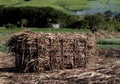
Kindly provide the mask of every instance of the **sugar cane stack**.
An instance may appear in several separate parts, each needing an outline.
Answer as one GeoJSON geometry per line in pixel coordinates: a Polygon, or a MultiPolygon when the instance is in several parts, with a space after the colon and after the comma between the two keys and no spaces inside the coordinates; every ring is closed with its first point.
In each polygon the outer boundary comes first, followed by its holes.
{"type": "Polygon", "coordinates": [[[34,33],[29,31],[23,31],[18,33],[13,36],[8,40],[7,45],[9,48],[9,52],[13,53],[13,54],[15,57],[15,66],[18,71],[23,72],[40,72],[62,69],[68,69],[81,68],[86,67],[86,66],[88,62],[88,58],[93,55],[93,51],[90,50],[95,50],[92,48],[95,48],[95,41],[94,39],[89,39],[89,36],[77,33],[36,33],[38,32],[34,33]],[[94,45],[89,45],[89,44],[91,41],[94,45]]]}

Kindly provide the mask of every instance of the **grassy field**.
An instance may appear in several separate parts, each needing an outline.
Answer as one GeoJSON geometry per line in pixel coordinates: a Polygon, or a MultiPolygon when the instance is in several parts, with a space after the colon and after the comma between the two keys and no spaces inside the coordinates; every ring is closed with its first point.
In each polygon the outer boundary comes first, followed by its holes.
{"type": "Polygon", "coordinates": [[[27,1],[21,0],[0,0],[0,5],[8,6],[13,7],[28,6],[43,7],[44,7],[48,6],[53,7],[57,9],[64,10],[71,10],[69,11],[74,10],[72,11],[76,10],[80,10],[89,9],[91,6],[92,8],[94,4],[95,7],[104,7],[104,5],[108,5],[109,4],[109,1],[111,2],[110,3],[116,4],[118,5],[120,4],[120,0],[36,0],[27,1]]]}
{"type": "Polygon", "coordinates": [[[104,45],[99,45],[98,43],[97,48],[98,49],[120,49],[120,45],[112,45],[108,44],[104,45]]]}
{"type": "Polygon", "coordinates": [[[29,28],[28,30],[35,32],[50,32],[54,33],[59,32],[76,32],[81,33],[79,32],[85,33],[91,31],[88,29],[74,29],[66,28],[62,28],[58,29],[52,28],[48,29],[50,28],[29,28]]]}
{"type": "Polygon", "coordinates": [[[98,42],[98,44],[103,44],[104,45],[108,44],[113,45],[120,45],[120,39],[114,39],[116,38],[112,39],[100,39],[98,42]]]}
{"type": "Polygon", "coordinates": [[[11,6],[34,6],[41,7],[50,6],[58,9],[62,9],[63,11],[63,9],[70,10],[81,10],[85,8],[88,8],[89,6],[89,2],[91,1],[87,0],[33,0],[25,2],[24,0],[0,0],[0,5],[11,6]]]}
{"type": "Polygon", "coordinates": [[[115,0],[114,4],[115,3],[119,5],[120,5],[120,0],[115,0]]]}
{"type": "MultiPolygon", "coordinates": [[[[11,6],[34,6],[41,7],[50,6],[58,9],[62,9],[63,11],[63,9],[70,10],[82,10],[88,8],[92,5],[94,5],[91,3],[95,3],[91,1],[95,1],[93,0],[33,0],[29,1],[19,0],[0,0],[0,5],[11,6]]],[[[100,5],[102,3],[103,4],[107,4],[109,0],[105,0],[99,1],[100,0],[94,2],[97,4],[93,4],[96,5],[100,5]]],[[[110,0],[111,2],[116,4],[120,4],[120,1],[118,0],[110,0]]]]}
{"type": "Polygon", "coordinates": [[[120,39],[114,38],[112,39],[101,39],[96,43],[98,44],[97,47],[99,49],[120,49],[120,39]]]}
{"type": "MultiPolygon", "coordinates": [[[[84,32],[89,32],[91,30],[87,29],[77,29],[63,28],[56,29],[54,28],[25,28],[28,30],[35,32],[50,32],[54,33],[59,32],[79,32],[77,33],[84,32]]],[[[16,33],[22,30],[21,28],[5,29],[7,28],[0,28],[0,35],[4,35],[6,32],[6,34],[11,33],[16,33]]]]}
{"type": "Polygon", "coordinates": [[[95,7],[99,8],[103,7],[103,8],[107,9],[109,8],[109,4],[114,4],[114,5],[110,7],[114,8],[111,10],[119,10],[119,8],[120,0],[33,0],[29,1],[19,0],[0,0],[0,5],[3,5],[9,7],[7,6],[12,7],[16,7],[27,6],[42,7],[49,7],[47,6],[53,7],[60,10],[67,11],[65,10],[69,11],[73,11],[80,10],[88,9],[97,8],[95,7]]]}

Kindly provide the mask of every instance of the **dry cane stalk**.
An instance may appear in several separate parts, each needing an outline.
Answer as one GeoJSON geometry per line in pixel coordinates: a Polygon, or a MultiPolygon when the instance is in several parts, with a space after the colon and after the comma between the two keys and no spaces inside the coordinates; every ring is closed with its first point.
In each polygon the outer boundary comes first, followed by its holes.
{"type": "Polygon", "coordinates": [[[28,67],[33,67],[33,71],[37,71],[38,68],[42,68],[42,69],[48,65],[49,65],[50,70],[54,69],[55,68],[59,69],[63,69],[68,66],[71,62],[71,58],[72,60],[72,66],[73,68],[77,68],[86,66],[86,65],[88,61],[87,59],[88,59],[89,52],[91,52],[90,49],[87,48],[87,40],[88,40],[84,35],[84,37],[78,34],[64,33],[59,33],[55,34],[49,33],[34,33],[25,31],[25,32],[20,33],[11,38],[11,39],[8,44],[9,44],[9,48],[11,48],[11,52],[15,53],[16,67],[20,68],[21,71],[25,63],[26,66],[23,68],[27,67],[28,70],[30,68],[28,67]],[[38,59],[32,63],[32,65],[28,62],[33,59],[38,59]],[[39,60],[39,58],[43,58],[43,62],[38,62],[39,60]],[[16,41],[16,43],[12,43],[15,41],[16,41]],[[14,50],[12,52],[12,49],[16,49],[14,50]],[[81,57],[83,56],[83,53],[85,57],[81,57]],[[26,38],[27,40],[27,41],[25,40],[26,38]],[[47,60],[47,62],[44,61],[47,60]],[[22,50],[24,51],[19,51],[22,50]],[[22,66],[21,64],[22,62],[22,66]],[[48,64],[46,63],[50,63],[48,64]],[[66,65],[67,63],[68,65],[66,65]],[[24,49],[21,49],[22,48],[24,49]],[[20,53],[21,52],[23,53],[20,53]],[[39,66],[41,67],[38,67],[39,66]]]}

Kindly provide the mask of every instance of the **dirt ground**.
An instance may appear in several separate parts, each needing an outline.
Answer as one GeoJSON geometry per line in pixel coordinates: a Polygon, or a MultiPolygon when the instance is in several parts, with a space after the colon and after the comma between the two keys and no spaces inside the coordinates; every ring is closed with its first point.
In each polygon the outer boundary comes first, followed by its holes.
{"type": "Polygon", "coordinates": [[[118,53],[114,54],[114,57],[112,54],[112,57],[107,55],[105,56],[103,56],[103,53],[108,53],[112,51],[107,52],[109,51],[102,51],[102,50],[98,52],[99,56],[95,56],[95,58],[91,60],[93,62],[89,62],[92,64],[86,68],[72,69],[71,71],[70,69],[66,70],[55,70],[43,73],[19,73],[15,71],[14,64],[14,56],[9,55],[2,52],[0,52],[0,84],[120,84],[120,54],[118,53]]]}
{"type": "MultiPolygon", "coordinates": [[[[87,68],[72,69],[62,70],[55,70],[43,73],[20,73],[16,72],[14,65],[14,60],[15,62],[14,56],[10,56],[12,55],[6,53],[0,52],[0,84],[120,84],[120,50],[99,50],[98,52],[98,56],[96,56],[90,59],[89,61],[90,61],[87,68]]],[[[96,33],[96,37],[99,38],[120,38],[120,34],[116,34],[112,33],[110,34],[102,32],[98,33],[96,33]],[[102,35],[105,34],[107,35],[102,35]]],[[[0,44],[4,44],[9,37],[7,36],[3,36],[7,38],[3,39],[3,37],[0,37],[1,40],[2,38],[2,41],[0,41],[0,44]]]]}

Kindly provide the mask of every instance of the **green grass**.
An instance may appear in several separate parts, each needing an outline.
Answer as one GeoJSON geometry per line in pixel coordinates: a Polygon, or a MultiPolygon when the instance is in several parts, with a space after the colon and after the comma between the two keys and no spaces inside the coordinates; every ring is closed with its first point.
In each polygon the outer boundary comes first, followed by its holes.
{"type": "Polygon", "coordinates": [[[115,3],[119,5],[120,5],[120,0],[114,0],[113,4],[114,3],[115,3]]]}
{"type": "Polygon", "coordinates": [[[0,35],[8,34],[11,33],[15,33],[21,31],[21,29],[19,28],[8,29],[4,28],[0,28],[0,35]]]}
{"type": "MultiPolygon", "coordinates": [[[[59,32],[79,32],[77,33],[84,32],[85,33],[91,31],[88,29],[77,29],[63,28],[56,29],[54,28],[25,28],[28,30],[35,32],[50,32],[54,33],[59,32]]],[[[21,31],[23,29],[19,28],[11,28],[13,29],[0,28],[0,36],[3,35],[11,33],[16,33],[21,31]]]]}
{"type": "Polygon", "coordinates": [[[0,5],[11,6],[18,6],[16,7],[23,6],[34,6],[41,7],[50,6],[58,9],[62,9],[62,10],[66,8],[66,9],[71,10],[72,10],[75,9],[73,10],[80,9],[78,10],[83,9],[85,9],[83,8],[89,7],[89,2],[91,1],[87,0],[33,0],[25,2],[24,0],[0,0],[0,5]]]}
{"type": "Polygon", "coordinates": [[[114,39],[116,38],[112,39],[100,39],[98,42],[98,44],[107,45],[105,44],[114,45],[120,45],[120,39],[114,39]]]}
{"type": "Polygon", "coordinates": [[[108,44],[104,45],[98,45],[96,46],[98,50],[99,49],[120,49],[120,45],[111,45],[108,44]]]}
{"type": "Polygon", "coordinates": [[[7,52],[7,48],[4,44],[0,44],[0,52],[7,52]]]}
{"type": "MultiPolygon", "coordinates": [[[[42,7],[46,7],[48,6],[53,7],[60,10],[80,10],[89,9],[89,8],[94,6],[97,7],[104,7],[105,5],[105,8],[108,7],[107,3],[108,5],[108,0],[36,0],[26,1],[26,2],[23,0],[0,0],[0,5],[8,6],[12,7],[10,6],[15,7],[27,6],[42,7]]],[[[110,0],[111,3],[119,5],[120,4],[120,0],[110,0]]],[[[118,8],[119,10],[119,7],[118,8]]]]}
{"type": "MultiPolygon", "coordinates": [[[[26,1],[26,2],[23,0],[0,0],[0,5],[11,6],[17,7],[24,6],[31,6],[44,7],[48,6],[56,8],[62,10],[66,9],[67,10],[81,10],[86,9],[94,5],[94,6],[98,7],[101,6],[99,7],[103,6],[102,7],[108,3],[108,0],[36,0],[26,1]]],[[[120,0],[110,0],[112,4],[113,3],[120,5],[118,4],[120,4],[120,0]]]]}
{"type": "Polygon", "coordinates": [[[77,33],[84,32],[85,33],[91,31],[88,29],[76,29],[64,28],[54,29],[56,28],[29,28],[28,30],[35,32],[50,32],[54,33],[59,32],[79,32],[77,33]]]}
{"type": "Polygon", "coordinates": [[[120,39],[112,38],[114,39],[101,39],[97,42],[98,46],[97,44],[97,49],[120,49],[120,39]]]}

